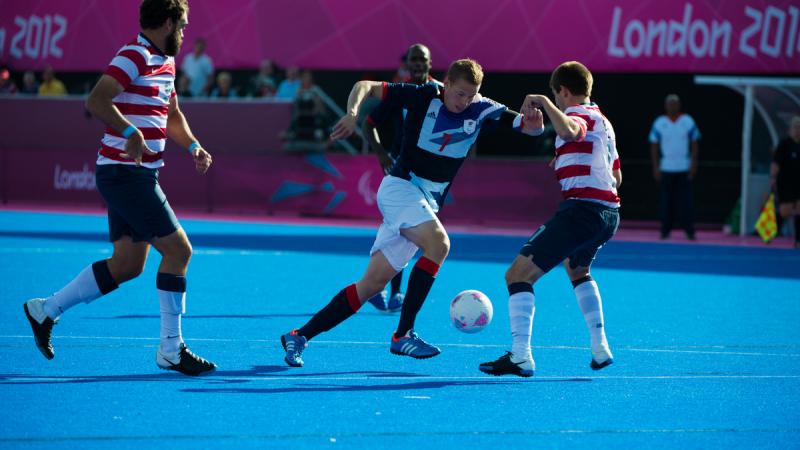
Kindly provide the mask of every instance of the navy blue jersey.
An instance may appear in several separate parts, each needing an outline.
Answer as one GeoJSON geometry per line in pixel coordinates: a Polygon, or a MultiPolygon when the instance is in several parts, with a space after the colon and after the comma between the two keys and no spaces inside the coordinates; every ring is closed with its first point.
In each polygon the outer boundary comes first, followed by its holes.
{"type": "MultiPolygon", "coordinates": [[[[378,106],[374,108],[367,119],[373,126],[378,126],[387,122],[392,122],[394,129],[394,134],[391,146],[388,149],[389,153],[393,160],[397,160],[401,152],[402,145],[403,127],[404,120],[407,114],[407,109],[402,108],[395,105],[391,105],[386,102],[381,102],[378,106]]],[[[442,83],[430,77],[428,82],[442,87],[442,83]]]]}
{"type": "Polygon", "coordinates": [[[459,114],[448,111],[443,102],[443,87],[431,83],[420,85],[400,83],[384,83],[383,103],[389,108],[400,108],[408,110],[403,125],[403,133],[400,153],[391,170],[390,175],[408,180],[420,188],[436,211],[448,188],[476,140],[483,126],[489,122],[496,122],[521,131],[523,124],[521,115],[490,99],[477,95],[470,106],[459,114]]]}
{"type": "Polygon", "coordinates": [[[452,181],[478,136],[486,121],[498,121],[520,131],[522,116],[510,110],[504,105],[478,95],[470,106],[460,113],[454,113],[447,110],[443,101],[443,90],[440,86],[430,83],[424,85],[384,83],[384,103],[389,107],[398,107],[408,110],[403,126],[403,135],[400,155],[391,171],[391,175],[412,180],[412,175],[437,183],[448,183],[452,181]]]}

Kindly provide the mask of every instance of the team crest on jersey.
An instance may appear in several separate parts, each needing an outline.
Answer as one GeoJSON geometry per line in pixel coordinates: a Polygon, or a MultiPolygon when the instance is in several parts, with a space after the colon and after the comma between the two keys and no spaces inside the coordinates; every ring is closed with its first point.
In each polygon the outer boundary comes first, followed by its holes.
{"type": "Polygon", "coordinates": [[[463,129],[466,134],[471,134],[475,132],[477,127],[477,123],[475,120],[469,119],[464,121],[463,125],[463,129]]]}

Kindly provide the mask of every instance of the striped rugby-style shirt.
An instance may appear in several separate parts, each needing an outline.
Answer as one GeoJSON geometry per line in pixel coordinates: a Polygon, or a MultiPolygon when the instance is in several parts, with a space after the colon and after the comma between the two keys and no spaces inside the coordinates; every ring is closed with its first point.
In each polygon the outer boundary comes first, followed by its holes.
{"type": "Polygon", "coordinates": [[[579,125],[582,131],[578,141],[566,142],[558,136],[555,143],[556,147],[555,174],[561,186],[562,196],[566,199],[575,199],[591,201],[615,208],[620,206],[620,199],[617,194],[616,183],[611,171],[620,168],[620,162],[613,127],[595,104],[582,104],[567,108],[564,113],[579,125]]]}
{"type": "MultiPolygon", "coordinates": [[[[166,55],[158,49],[143,35],[139,34],[136,40],[122,47],[112,60],[104,73],[116,79],[125,90],[113,99],[114,104],[130,123],[141,131],[148,147],[157,155],[143,155],[142,166],[150,168],[158,168],[163,166],[162,153],[165,147],[167,120],[170,99],[175,96],[174,82],[176,73],[174,58],[166,55]]],[[[116,131],[108,126],[102,139],[97,161],[97,165],[110,164],[136,164],[133,160],[121,157],[126,140],[116,131]]]]}

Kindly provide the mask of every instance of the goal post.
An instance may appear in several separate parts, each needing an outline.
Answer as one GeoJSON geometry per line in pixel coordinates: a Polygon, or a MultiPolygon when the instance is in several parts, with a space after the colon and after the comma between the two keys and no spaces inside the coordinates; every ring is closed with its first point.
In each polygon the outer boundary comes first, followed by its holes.
{"type": "Polygon", "coordinates": [[[762,120],[767,130],[771,142],[767,143],[769,151],[775,148],[787,129],[792,116],[800,113],[800,78],[745,77],[696,75],[694,79],[695,84],[725,86],[741,94],[744,99],[744,108],[742,122],[741,175],[740,192],[741,208],[739,234],[744,237],[753,227],[761,205],[759,199],[768,187],[764,175],[753,174],[751,164],[753,153],[753,124],[756,112],[762,120]]]}

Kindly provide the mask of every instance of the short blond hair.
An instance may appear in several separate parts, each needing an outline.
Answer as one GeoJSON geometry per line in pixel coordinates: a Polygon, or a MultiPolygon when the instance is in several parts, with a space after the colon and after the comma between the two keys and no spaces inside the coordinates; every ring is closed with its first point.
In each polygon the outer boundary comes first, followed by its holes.
{"type": "Polygon", "coordinates": [[[482,68],[475,60],[469,59],[461,59],[453,62],[448,69],[447,74],[447,78],[451,84],[452,83],[459,79],[464,80],[471,84],[478,86],[482,84],[483,76],[483,72],[482,68]]]}

